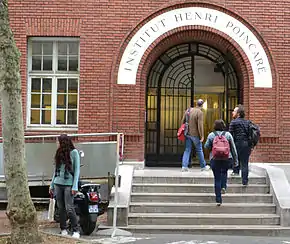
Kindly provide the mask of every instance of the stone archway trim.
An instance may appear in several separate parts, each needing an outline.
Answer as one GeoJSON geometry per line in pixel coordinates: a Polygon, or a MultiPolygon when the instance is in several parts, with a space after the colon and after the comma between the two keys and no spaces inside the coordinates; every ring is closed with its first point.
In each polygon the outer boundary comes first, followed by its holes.
{"type": "Polygon", "coordinates": [[[201,7],[187,7],[172,10],[164,13],[152,19],[139,29],[129,42],[122,56],[118,72],[117,84],[136,84],[136,78],[139,65],[142,58],[146,50],[154,41],[167,32],[176,28],[195,25],[209,27],[215,29],[224,33],[237,42],[248,58],[252,68],[254,77],[254,87],[271,88],[272,86],[272,76],[270,64],[264,48],[255,35],[251,30],[238,20],[231,16],[223,12],[217,10],[201,7]]]}

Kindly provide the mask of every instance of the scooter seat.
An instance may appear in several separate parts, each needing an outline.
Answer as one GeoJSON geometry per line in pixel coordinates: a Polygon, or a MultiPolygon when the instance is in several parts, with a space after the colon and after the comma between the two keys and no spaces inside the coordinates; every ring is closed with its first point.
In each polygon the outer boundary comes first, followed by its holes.
{"type": "Polygon", "coordinates": [[[89,184],[92,182],[80,180],[78,182],[78,189],[81,189],[81,186],[85,184],[89,184]]]}

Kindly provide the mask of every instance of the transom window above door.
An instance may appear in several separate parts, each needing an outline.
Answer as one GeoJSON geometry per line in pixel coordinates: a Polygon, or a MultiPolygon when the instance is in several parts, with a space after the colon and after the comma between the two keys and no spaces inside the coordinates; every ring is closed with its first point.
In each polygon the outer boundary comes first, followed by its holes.
{"type": "Polygon", "coordinates": [[[79,51],[79,38],[30,38],[28,41],[28,80],[27,123],[28,129],[46,128],[51,129],[62,129],[63,127],[75,129],[78,125],[79,77],[79,62],[80,58],[79,51]]]}

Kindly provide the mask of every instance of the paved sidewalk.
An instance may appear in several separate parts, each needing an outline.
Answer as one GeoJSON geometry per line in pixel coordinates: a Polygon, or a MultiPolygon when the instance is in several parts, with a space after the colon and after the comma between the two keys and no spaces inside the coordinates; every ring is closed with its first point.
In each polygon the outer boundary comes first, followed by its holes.
{"type": "Polygon", "coordinates": [[[222,236],[216,235],[210,236],[188,235],[177,235],[157,235],[152,238],[145,241],[141,240],[134,242],[136,244],[290,244],[290,237],[284,238],[263,237],[247,236],[222,236]]]}
{"type": "MultiPolygon", "coordinates": [[[[142,244],[290,244],[290,237],[278,237],[280,238],[272,237],[267,237],[245,236],[226,236],[216,235],[208,236],[176,234],[167,235],[165,234],[155,235],[137,234],[130,237],[125,237],[123,236],[111,238],[110,236],[106,237],[98,236],[97,233],[94,233],[90,236],[82,236],[82,239],[88,241],[88,243],[105,244],[142,244]]],[[[55,233],[59,231],[59,230],[55,228],[46,229],[48,232],[55,233]]]]}

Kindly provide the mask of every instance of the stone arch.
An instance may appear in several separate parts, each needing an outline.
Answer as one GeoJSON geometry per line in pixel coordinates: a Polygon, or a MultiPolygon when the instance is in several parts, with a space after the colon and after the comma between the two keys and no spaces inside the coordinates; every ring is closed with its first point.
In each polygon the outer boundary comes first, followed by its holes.
{"type": "Polygon", "coordinates": [[[253,32],[245,25],[237,19],[226,13],[213,9],[198,7],[185,7],[187,8],[182,8],[171,10],[153,18],[146,23],[132,36],[130,40],[126,40],[127,45],[121,59],[118,74],[118,84],[135,84],[137,72],[140,62],[148,47],[158,38],[176,28],[184,28],[192,26],[211,28],[226,35],[236,42],[242,48],[251,64],[254,76],[254,87],[272,87],[272,74],[269,60],[263,46],[253,32]]]}

